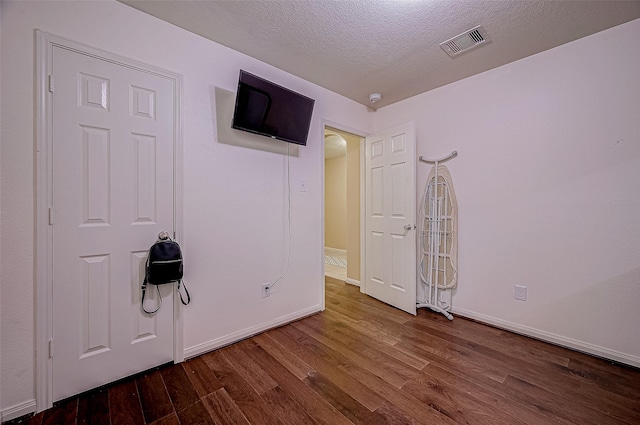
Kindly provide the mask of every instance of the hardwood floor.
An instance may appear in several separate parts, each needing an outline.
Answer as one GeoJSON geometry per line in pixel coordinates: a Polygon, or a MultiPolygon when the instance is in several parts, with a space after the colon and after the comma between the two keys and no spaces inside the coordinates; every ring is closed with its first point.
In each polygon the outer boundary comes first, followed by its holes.
{"type": "Polygon", "coordinates": [[[42,425],[55,424],[154,424],[158,425],[191,424],[316,424],[337,425],[360,424],[640,424],[640,371],[456,317],[451,323],[440,315],[423,310],[413,317],[359,293],[358,288],[327,278],[326,311],[182,363],[161,368],[59,403],[55,407],[30,418],[22,418],[11,423],[42,425]]]}

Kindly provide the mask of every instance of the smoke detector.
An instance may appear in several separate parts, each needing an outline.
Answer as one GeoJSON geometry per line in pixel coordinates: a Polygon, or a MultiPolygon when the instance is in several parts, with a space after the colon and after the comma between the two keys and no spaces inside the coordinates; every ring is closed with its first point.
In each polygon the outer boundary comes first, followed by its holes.
{"type": "Polygon", "coordinates": [[[440,43],[440,47],[452,58],[462,53],[471,49],[487,43],[491,41],[487,34],[486,30],[481,26],[477,26],[444,42],[440,43]]]}
{"type": "Polygon", "coordinates": [[[382,97],[382,95],[378,93],[374,93],[369,95],[369,99],[370,103],[376,103],[380,101],[382,97]]]}

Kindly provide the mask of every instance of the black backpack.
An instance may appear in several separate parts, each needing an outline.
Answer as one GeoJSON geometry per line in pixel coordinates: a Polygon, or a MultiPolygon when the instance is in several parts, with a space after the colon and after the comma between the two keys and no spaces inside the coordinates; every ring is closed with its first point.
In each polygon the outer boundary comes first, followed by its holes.
{"type": "Polygon", "coordinates": [[[188,305],[190,302],[190,295],[186,287],[182,282],[183,274],[183,261],[181,249],[178,243],[170,239],[167,232],[160,232],[158,239],[151,247],[148,254],[145,271],[145,278],[142,287],[142,300],[141,305],[143,310],[148,314],[152,314],[158,311],[162,304],[162,299],[158,285],[178,282],[177,291],[180,295],[180,299],[183,305],[188,305]],[[156,285],[156,288],[160,302],[156,309],[152,311],[148,311],[144,306],[144,302],[147,284],[156,285]],[[187,297],[187,301],[185,301],[180,290],[183,285],[187,297]]]}

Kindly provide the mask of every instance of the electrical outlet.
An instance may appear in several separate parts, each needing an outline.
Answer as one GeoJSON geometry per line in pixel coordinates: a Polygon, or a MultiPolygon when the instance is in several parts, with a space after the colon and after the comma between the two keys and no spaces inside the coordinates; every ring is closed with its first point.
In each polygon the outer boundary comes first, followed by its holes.
{"type": "Polygon", "coordinates": [[[261,287],[262,298],[265,298],[270,296],[270,283],[267,282],[262,284],[261,287]]]}
{"type": "Polygon", "coordinates": [[[515,285],[515,296],[514,296],[516,300],[526,301],[527,290],[526,286],[515,285]]]}

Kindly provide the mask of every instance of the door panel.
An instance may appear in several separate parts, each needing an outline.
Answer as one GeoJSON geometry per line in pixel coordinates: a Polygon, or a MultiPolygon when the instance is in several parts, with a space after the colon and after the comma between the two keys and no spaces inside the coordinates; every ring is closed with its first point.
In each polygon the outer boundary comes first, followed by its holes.
{"type": "MultiPolygon", "coordinates": [[[[53,401],[58,400],[173,360],[173,285],[162,285],[163,308],[156,315],[146,315],[140,308],[140,291],[148,249],[161,230],[174,231],[174,84],[168,78],[58,47],[53,47],[53,76],[55,83],[53,98],[52,184],[53,204],[53,401]]],[[[146,301],[151,305],[159,301],[153,286],[146,301]]]]}
{"type": "Polygon", "coordinates": [[[413,123],[408,123],[367,138],[365,146],[365,180],[366,200],[365,223],[366,293],[389,304],[413,314],[416,312],[416,244],[414,227],[416,210],[415,153],[415,132],[413,123]]]}

